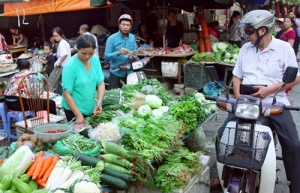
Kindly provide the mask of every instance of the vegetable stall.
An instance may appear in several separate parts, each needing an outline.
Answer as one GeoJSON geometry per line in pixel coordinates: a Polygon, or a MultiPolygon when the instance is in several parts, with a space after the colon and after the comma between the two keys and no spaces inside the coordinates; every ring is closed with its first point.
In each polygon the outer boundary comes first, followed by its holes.
{"type": "Polygon", "coordinates": [[[199,52],[193,55],[191,59],[184,65],[184,83],[186,87],[190,87],[196,89],[201,90],[205,84],[209,81],[205,71],[205,66],[215,66],[216,69],[220,78],[224,80],[224,86],[230,89],[232,85],[230,73],[233,69],[237,61],[240,48],[236,45],[229,44],[228,42],[219,42],[212,45],[212,52],[199,52]]]}
{"type": "Polygon", "coordinates": [[[58,193],[67,192],[81,193],[88,192],[105,192],[124,191],[134,187],[145,187],[162,192],[173,192],[186,187],[196,177],[201,175],[204,168],[199,158],[204,153],[198,150],[194,151],[187,148],[186,141],[192,133],[197,131],[201,124],[212,116],[216,111],[216,106],[211,101],[207,101],[202,93],[186,94],[177,98],[171,97],[157,79],[148,79],[136,85],[125,85],[120,89],[107,91],[103,100],[103,114],[87,117],[81,129],[74,129],[70,126],[63,125],[63,130],[58,126],[44,132],[42,137],[36,133],[32,135],[25,134],[9,146],[0,147],[0,193],[5,192],[35,193],[44,192],[58,193]],[[50,138],[53,143],[44,143],[50,138]],[[68,136],[61,135],[66,132],[70,132],[68,136]]]}

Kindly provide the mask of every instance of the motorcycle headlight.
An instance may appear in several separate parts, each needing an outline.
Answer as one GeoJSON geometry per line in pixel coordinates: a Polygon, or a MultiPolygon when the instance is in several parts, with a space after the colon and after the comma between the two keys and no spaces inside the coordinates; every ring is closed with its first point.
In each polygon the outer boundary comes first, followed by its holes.
{"type": "Polygon", "coordinates": [[[259,118],[259,106],[257,104],[245,103],[238,103],[235,112],[235,116],[239,118],[247,119],[251,119],[254,120],[259,118]]]}

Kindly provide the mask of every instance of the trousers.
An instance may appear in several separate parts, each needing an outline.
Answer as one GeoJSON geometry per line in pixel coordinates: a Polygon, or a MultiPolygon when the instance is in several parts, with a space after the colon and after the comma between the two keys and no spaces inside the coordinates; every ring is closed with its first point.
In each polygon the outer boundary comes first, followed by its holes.
{"type": "Polygon", "coordinates": [[[117,88],[121,88],[122,86],[121,79],[125,84],[126,82],[126,76],[125,78],[117,76],[111,72],[110,71],[110,76],[108,81],[109,85],[108,88],[109,86],[109,90],[112,89],[117,88]]]}
{"type": "MultiPolygon", "coordinates": [[[[282,156],[285,169],[287,178],[287,180],[291,182],[289,189],[290,189],[290,193],[300,193],[300,145],[299,136],[293,119],[290,111],[285,111],[280,115],[273,116],[267,117],[262,117],[259,121],[264,125],[271,126],[271,128],[275,129],[280,143],[282,148],[282,156]]],[[[225,127],[228,122],[236,120],[235,116],[231,113],[229,113],[228,116],[223,125],[225,127]]]]}

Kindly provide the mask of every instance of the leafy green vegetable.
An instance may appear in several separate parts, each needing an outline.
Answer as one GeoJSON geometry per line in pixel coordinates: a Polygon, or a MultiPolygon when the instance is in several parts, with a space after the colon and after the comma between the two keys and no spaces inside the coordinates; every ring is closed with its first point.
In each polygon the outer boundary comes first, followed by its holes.
{"type": "Polygon", "coordinates": [[[201,165],[199,162],[199,157],[200,153],[194,153],[185,148],[182,148],[174,152],[170,155],[166,157],[164,164],[160,165],[156,171],[154,177],[155,185],[160,188],[164,192],[172,192],[172,190],[184,188],[188,183],[193,176],[199,174],[201,169],[201,165]]]}

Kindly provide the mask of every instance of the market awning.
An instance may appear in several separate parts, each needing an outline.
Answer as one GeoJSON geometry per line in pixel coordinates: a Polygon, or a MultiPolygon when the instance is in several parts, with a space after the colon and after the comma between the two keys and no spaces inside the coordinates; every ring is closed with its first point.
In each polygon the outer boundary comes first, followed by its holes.
{"type": "Polygon", "coordinates": [[[205,0],[116,0],[116,2],[119,2],[133,9],[147,8],[147,6],[166,6],[177,7],[183,9],[187,11],[193,11],[193,6],[197,6],[204,9],[225,9],[230,8],[233,4],[233,0],[205,0]]]}
{"type": "MultiPolygon", "coordinates": [[[[7,2],[4,6],[4,16],[13,16],[22,15],[25,13],[27,15],[41,14],[57,12],[62,12],[75,11],[93,9],[100,8],[98,7],[91,6],[91,0],[31,0],[30,2],[8,3],[7,2]]],[[[103,3],[102,7],[109,7],[114,5],[112,4],[107,4],[107,0],[99,0],[97,1],[103,3]]]]}

